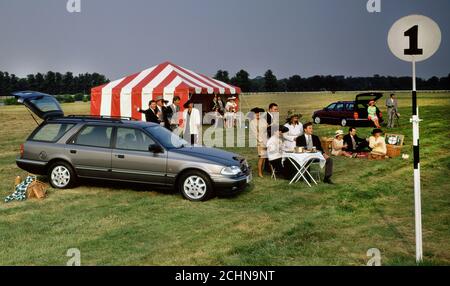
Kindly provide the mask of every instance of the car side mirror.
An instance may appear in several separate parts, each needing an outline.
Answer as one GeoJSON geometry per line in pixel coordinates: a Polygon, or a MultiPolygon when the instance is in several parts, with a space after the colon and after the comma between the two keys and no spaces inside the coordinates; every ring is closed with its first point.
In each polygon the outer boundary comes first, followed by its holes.
{"type": "Polygon", "coordinates": [[[162,147],[160,145],[156,144],[150,144],[148,148],[149,152],[156,153],[162,153],[164,152],[162,147]]]}

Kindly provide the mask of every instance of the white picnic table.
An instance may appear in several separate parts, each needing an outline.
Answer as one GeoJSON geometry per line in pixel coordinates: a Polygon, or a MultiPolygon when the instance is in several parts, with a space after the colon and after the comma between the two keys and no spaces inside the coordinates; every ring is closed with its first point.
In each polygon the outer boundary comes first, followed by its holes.
{"type": "Polygon", "coordinates": [[[283,152],[282,157],[282,164],[285,160],[289,160],[295,168],[296,168],[297,172],[291,180],[289,184],[291,184],[294,182],[298,182],[302,178],[311,188],[311,185],[308,180],[307,177],[311,178],[314,183],[317,184],[316,180],[312,177],[308,170],[311,163],[319,161],[320,168],[323,168],[325,166],[326,160],[321,152],[305,152],[301,153],[289,152],[283,152]]]}

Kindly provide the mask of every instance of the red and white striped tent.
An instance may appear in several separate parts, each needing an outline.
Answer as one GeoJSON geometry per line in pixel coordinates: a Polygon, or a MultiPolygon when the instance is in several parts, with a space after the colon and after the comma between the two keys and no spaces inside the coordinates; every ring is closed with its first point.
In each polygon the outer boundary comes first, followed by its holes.
{"type": "MultiPolygon", "coordinates": [[[[181,67],[169,62],[165,62],[138,73],[116,80],[104,85],[92,88],[91,93],[91,115],[95,115],[129,117],[140,120],[145,120],[144,114],[138,113],[137,108],[147,109],[149,101],[159,96],[163,96],[165,100],[171,101],[175,95],[181,97],[181,110],[184,103],[192,97],[193,102],[210,104],[214,94],[220,94],[224,98],[231,96],[238,96],[241,92],[240,88],[228,84],[181,67]]],[[[204,106],[202,110],[209,110],[210,106],[204,106]]]]}

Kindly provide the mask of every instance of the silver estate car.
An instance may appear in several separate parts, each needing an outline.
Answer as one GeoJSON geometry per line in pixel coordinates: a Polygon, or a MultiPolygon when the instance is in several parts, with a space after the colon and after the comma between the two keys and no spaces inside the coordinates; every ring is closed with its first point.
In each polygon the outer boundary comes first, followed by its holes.
{"type": "Polygon", "coordinates": [[[214,148],[199,146],[190,146],[184,140],[157,124],[118,118],[112,118],[70,115],[65,116],[58,102],[53,96],[37,92],[26,91],[13,93],[15,97],[35,114],[44,120],[31,134],[20,148],[20,156],[16,161],[18,167],[34,174],[48,175],[49,181],[53,187],[62,189],[73,187],[79,178],[89,178],[144,183],[166,187],[173,187],[179,190],[186,199],[193,201],[205,201],[218,192],[234,192],[244,189],[252,178],[251,171],[246,160],[239,155],[214,148]]]}

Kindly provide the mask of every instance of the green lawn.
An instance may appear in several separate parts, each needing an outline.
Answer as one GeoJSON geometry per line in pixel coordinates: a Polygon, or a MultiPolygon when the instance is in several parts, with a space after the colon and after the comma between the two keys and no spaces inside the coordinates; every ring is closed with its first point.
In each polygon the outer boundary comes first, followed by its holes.
{"type": "MultiPolygon", "coordinates": [[[[412,143],[410,93],[398,93],[402,126],[391,131],[405,135],[404,153],[411,154],[409,161],[399,158],[382,161],[372,161],[335,157],[334,186],[321,184],[310,189],[303,183],[292,185],[282,180],[272,181],[268,173],[264,179],[257,178],[253,169],[254,181],[248,189],[239,195],[231,198],[218,198],[202,203],[193,203],[185,200],[178,194],[141,185],[89,182],[70,190],[50,190],[48,198],[42,201],[30,200],[22,202],[3,203],[3,198],[11,193],[15,176],[27,174],[14,165],[19,146],[36,125],[23,106],[0,106],[0,199],[0,265],[66,265],[66,251],[73,247],[81,249],[81,265],[365,265],[368,259],[366,253],[369,248],[377,247],[381,252],[383,265],[415,265],[415,260],[412,143]]],[[[419,93],[421,124],[421,150],[424,265],[450,265],[450,190],[449,121],[450,93],[419,93]]],[[[316,93],[246,95],[241,103],[244,110],[257,106],[266,108],[270,102],[278,102],[283,116],[292,108],[303,114],[302,122],[309,121],[313,110],[320,108],[335,100],[352,100],[356,93],[321,94],[317,92],[316,93]]],[[[62,105],[67,114],[89,113],[89,103],[74,103],[62,105]]],[[[230,150],[246,156],[255,170],[257,157],[255,148],[231,148],[230,150]]],[[[315,134],[331,136],[339,126],[315,125],[315,134]]],[[[360,128],[359,135],[368,136],[371,128],[360,128]]],[[[385,109],[382,99],[379,106],[385,114],[385,109]]]]}

